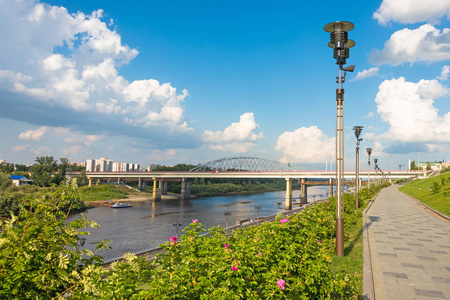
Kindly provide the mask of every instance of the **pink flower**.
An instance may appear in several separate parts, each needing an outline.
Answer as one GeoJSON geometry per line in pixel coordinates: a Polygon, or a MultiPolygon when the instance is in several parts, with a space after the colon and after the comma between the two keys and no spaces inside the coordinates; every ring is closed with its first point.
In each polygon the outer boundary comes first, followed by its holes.
{"type": "Polygon", "coordinates": [[[288,219],[281,219],[280,222],[283,223],[290,222],[290,220],[288,219]]]}
{"type": "Polygon", "coordinates": [[[236,267],[232,266],[231,269],[232,271],[236,271],[239,269],[236,267]]]}
{"type": "Polygon", "coordinates": [[[277,285],[283,290],[285,290],[285,281],[283,279],[279,279],[279,281],[277,281],[277,285]]]}
{"type": "Polygon", "coordinates": [[[326,203],[330,203],[328,200],[326,203]]]}
{"type": "Polygon", "coordinates": [[[258,255],[262,256],[263,255],[262,252],[259,252],[258,255]]]}
{"type": "Polygon", "coordinates": [[[171,236],[170,239],[171,242],[176,242],[177,241],[177,237],[171,236]]]}
{"type": "Polygon", "coordinates": [[[198,221],[198,219],[192,219],[192,223],[197,223],[198,221]]]}
{"type": "Polygon", "coordinates": [[[225,249],[229,247],[230,245],[229,244],[225,244],[224,247],[225,249]]]}
{"type": "Polygon", "coordinates": [[[321,239],[318,239],[318,242],[321,243],[322,242],[321,239]]]}

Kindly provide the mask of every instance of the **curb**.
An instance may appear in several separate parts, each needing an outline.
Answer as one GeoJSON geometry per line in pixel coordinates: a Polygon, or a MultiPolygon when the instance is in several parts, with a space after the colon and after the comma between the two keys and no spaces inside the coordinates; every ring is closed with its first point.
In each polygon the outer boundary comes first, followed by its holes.
{"type": "Polygon", "coordinates": [[[446,215],[445,215],[438,211],[430,207],[412,196],[400,190],[398,191],[412,200],[413,200],[431,213],[444,220],[445,221],[450,222],[450,217],[446,215]]]}
{"type": "Polygon", "coordinates": [[[363,256],[364,260],[363,265],[363,300],[371,300],[375,299],[374,287],[373,276],[372,265],[368,232],[368,224],[366,215],[368,211],[371,207],[378,195],[378,192],[371,201],[363,212],[363,256]]]}

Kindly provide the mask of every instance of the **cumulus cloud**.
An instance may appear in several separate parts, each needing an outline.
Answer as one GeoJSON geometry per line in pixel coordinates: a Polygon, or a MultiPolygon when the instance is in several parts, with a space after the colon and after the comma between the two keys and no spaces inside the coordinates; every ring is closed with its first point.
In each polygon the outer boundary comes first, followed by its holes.
{"type": "Polygon", "coordinates": [[[450,139],[450,112],[446,112],[444,116],[440,116],[437,108],[433,105],[435,100],[441,98],[449,93],[449,89],[436,80],[421,80],[417,83],[405,81],[405,78],[401,77],[397,79],[386,80],[380,84],[378,93],[375,100],[377,104],[377,110],[383,121],[390,125],[389,131],[380,136],[393,141],[404,142],[448,142],[450,139]]]}
{"type": "Polygon", "coordinates": [[[173,157],[176,153],[176,150],[174,149],[169,149],[165,151],[154,149],[150,155],[146,156],[146,159],[154,161],[156,161],[173,158],[173,157]]]}
{"type": "Polygon", "coordinates": [[[383,0],[380,6],[373,15],[374,18],[378,20],[379,23],[385,25],[392,21],[402,23],[414,23],[427,21],[436,22],[441,18],[445,16],[450,17],[450,2],[447,0],[433,0],[432,2],[420,0],[383,0]]]}
{"type": "Polygon", "coordinates": [[[446,66],[443,67],[441,72],[440,76],[437,77],[438,80],[442,81],[446,81],[448,78],[450,71],[450,67],[446,65],[446,66]]]}
{"type": "Polygon", "coordinates": [[[18,145],[13,148],[12,151],[24,151],[29,148],[29,144],[25,144],[27,145],[18,145]]]}
{"type": "Polygon", "coordinates": [[[35,124],[57,127],[69,127],[77,131],[88,133],[99,131],[114,135],[124,134],[135,137],[153,139],[166,144],[176,144],[181,142],[188,147],[196,143],[196,139],[186,133],[192,131],[185,120],[183,103],[189,94],[187,90],[178,91],[168,83],[161,83],[154,79],[143,79],[130,82],[119,74],[118,67],[131,62],[138,54],[137,50],[123,44],[121,35],[102,21],[103,11],[97,10],[88,15],[82,12],[70,13],[63,7],[53,6],[34,0],[26,0],[20,1],[6,0],[0,2],[0,40],[7,41],[8,47],[0,47],[0,91],[5,97],[0,117],[26,121],[35,124]],[[20,114],[8,113],[20,109],[20,114]],[[83,125],[78,121],[83,118],[83,125]]]}
{"type": "Polygon", "coordinates": [[[369,112],[368,114],[362,117],[364,119],[369,118],[374,116],[373,112],[369,112]]]}
{"type": "Polygon", "coordinates": [[[406,28],[393,33],[390,38],[385,44],[384,50],[376,50],[369,54],[369,60],[376,65],[389,64],[396,66],[408,62],[411,64],[422,61],[427,62],[432,62],[446,60],[450,59],[450,27],[440,30],[429,24],[425,24],[416,29],[411,30],[406,28]]]}
{"type": "Polygon", "coordinates": [[[318,163],[333,159],[335,154],[335,138],[330,138],[314,125],[308,128],[302,127],[292,132],[285,132],[279,136],[275,149],[279,151],[282,151],[283,155],[279,162],[284,163],[318,163]]]}
{"type": "Polygon", "coordinates": [[[240,116],[239,122],[233,123],[222,131],[215,131],[215,132],[207,130],[203,133],[202,138],[205,143],[209,144],[210,149],[222,151],[231,151],[237,153],[243,153],[248,151],[255,146],[255,141],[264,138],[263,132],[257,133],[255,131],[259,130],[259,125],[255,122],[254,113],[245,113],[240,116]]]}
{"type": "Polygon", "coordinates": [[[39,141],[45,134],[45,133],[49,131],[49,127],[45,126],[35,130],[28,130],[23,132],[19,134],[19,139],[26,140],[34,140],[39,141]]]}
{"type": "Polygon", "coordinates": [[[35,149],[30,149],[30,153],[31,152],[38,156],[43,155],[50,155],[52,151],[52,149],[48,147],[45,146],[41,146],[35,149]]]}
{"type": "Polygon", "coordinates": [[[374,67],[367,70],[365,70],[358,72],[355,78],[350,81],[354,81],[370,77],[376,76],[378,73],[379,68],[374,67]]]}

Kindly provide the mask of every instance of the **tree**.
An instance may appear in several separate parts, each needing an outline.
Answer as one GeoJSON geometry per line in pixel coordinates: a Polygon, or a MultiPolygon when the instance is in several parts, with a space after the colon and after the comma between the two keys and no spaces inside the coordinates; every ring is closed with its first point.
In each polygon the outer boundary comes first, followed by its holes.
{"type": "Polygon", "coordinates": [[[11,178],[10,175],[0,172],[0,190],[5,190],[8,186],[12,184],[11,178]]]}
{"type": "Polygon", "coordinates": [[[410,163],[410,170],[418,170],[418,167],[416,165],[414,160],[413,159],[410,163]]]}
{"type": "Polygon", "coordinates": [[[52,171],[56,171],[58,168],[57,162],[58,161],[54,160],[53,156],[42,156],[40,157],[36,157],[35,161],[36,163],[46,165],[50,167],[52,171]]]}
{"type": "Polygon", "coordinates": [[[427,171],[428,170],[431,170],[431,164],[429,161],[426,166],[427,171]]]}
{"type": "MultiPolygon", "coordinates": [[[[124,254],[124,262],[112,264],[109,271],[103,267],[103,258],[95,253],[82,247],[80,236],[90,234],[84,229],[99,227],[97,223],[88,220],[84,215],[79,219],[70,222],[66,220],[68,214],[60,210],[61,205],[72,205],[72,201],[79,198],[78,191],[74,182],[66,181],[57,191],[52,199],[29,199],[22,204],[19,214],[10,216],[8,220],[0,220],[0,272],[0,299],[63,299],[68,295],[73,299],[124,299],[137,292],[139,281],[148,268],[142,269],[139,264],[142,259],[130,254],[124,254]]],[[[97,250],[108,248],[107,241],[102,241],[97,244],[97,250]]]]}
{"type": "Polygon", "coordinates": [[[0,165],[0,173],[12,174],[11,173],[13,172],[14,168],[12,165],[0,165]]]}
{"type": "Polygon", "coordinates": [[[51,185],[52,181],[52,170],[50,166],[45,164],[34,164],[31,168],[31,170],[30,170],[32,174],[31,179],[34,180],[34,183],[42,187],[47,187],[51,185]]]}

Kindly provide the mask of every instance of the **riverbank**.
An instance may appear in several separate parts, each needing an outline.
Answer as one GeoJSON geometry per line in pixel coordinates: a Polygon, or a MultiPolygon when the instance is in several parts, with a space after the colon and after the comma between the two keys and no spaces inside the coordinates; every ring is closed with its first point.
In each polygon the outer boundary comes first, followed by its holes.
{"type": "MultiPolygon", "coordinates": [[[[152,194],[143,192],[142,195],[136,194],[138,195],[129,195],[128,194],[126,198],[117,199],[99,200],[88,201],[84,203],[89,206],[92,207],[97,207],[108,206],[112,203],[119,202],[137,202],[148,201],[152,199],[152,194]]],[[[161,195],[161,200],[168,200],[179,199],[179,197],[180,196],[168,194],[170,195],[161,195]]]]}

